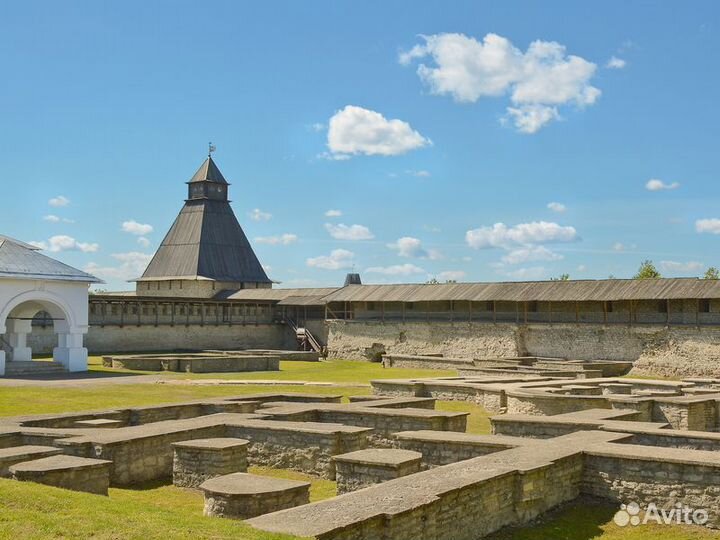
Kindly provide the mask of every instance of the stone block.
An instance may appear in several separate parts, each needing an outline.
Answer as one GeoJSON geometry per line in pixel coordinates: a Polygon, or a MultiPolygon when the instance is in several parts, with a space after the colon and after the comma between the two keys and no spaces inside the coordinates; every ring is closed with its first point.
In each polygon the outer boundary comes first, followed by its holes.
{"type": "Polygon", "coordinates": [[[247,468],[247,452],[249,441],[237,438],[211,438],[191,440],[173,443],[174,456],[173,463],[173,484],[177,486],[194,488],[212,478],[238,472],[245,472],[247,468]]]}
{"type": "Polygon", "coordinates": [[[422,456],[420,452],[398,449],[367,449],[334,456],[333,459],[335,463],[337,484],[339,494],[355,491],[371,485],[402,477],[420,471],[422,456]]]}
{"type": "Polygon", "coordinates": [[[15,480],[29,481],[72,490],[104,495],[108,494],[111,461],[64,455],[56,455],[40,459],[20,463],[10,466],[10,472],[15,480]]]}
{"type": "Polygon", "coordinates": [[[309,482],[295,481],[255,475],[244,473],[235,473],[218,477],[205,481],[200,487],[205,497],[204,515],[240,519],[246,519],[306,504],[309,502],[309,482]]]}

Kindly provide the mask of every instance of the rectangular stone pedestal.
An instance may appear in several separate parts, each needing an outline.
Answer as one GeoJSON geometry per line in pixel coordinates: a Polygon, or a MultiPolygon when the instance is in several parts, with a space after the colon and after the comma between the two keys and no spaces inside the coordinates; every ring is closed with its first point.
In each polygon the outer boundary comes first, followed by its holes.
{"type": "Polygon", "coordinates": [[[176,486],[194,488],[211,478],[237,472],[245,472],[247,468],[247,449],[249,441],[236,438],[209,438],[173,443],[174,454],[173,465],[173,482],[176,486]]]}
{"type": "Polygon", "coordinates": [[[11,466],[10,472],[15,480],[29,481],[67,489],[103,495],[108,495],[110,467],[111,461],[64,455],[58,455],[32,461],[28,461],[11,466]]]}
{"type": "Polygon", "coordinates": [[[368,449],[334,456],[338,494],[346,493],[367,487],[371,485],[406,476],[420,471],[422,454],[414,451],[397,449],[368,449]]]}

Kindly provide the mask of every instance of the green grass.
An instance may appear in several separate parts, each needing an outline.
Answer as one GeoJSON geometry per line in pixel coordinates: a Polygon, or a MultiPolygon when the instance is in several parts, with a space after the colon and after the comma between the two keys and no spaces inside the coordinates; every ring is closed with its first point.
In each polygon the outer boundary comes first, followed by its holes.
{"type": "Polygon", "coordinates": [[[594,502],[590,503],[579,501],[570,504],[552,513],[545,518],[527,527],[506,529],[487,537],[487,540],[654,540],[703,540],[720,538],[720,533],[698,526],[661,525],[653,524],[619,527],[612,521],[618,506],[594,502]]]}
{"type": "Polygon", "coordinates": [[[200,492],[155,484],[132,489],[110,488],[109,498],[30,483],[0,479],[0,538],[29,540],[53,538],[114,540],[119,539],[232,539],[255,540],[278,540],[295,538],[291,536],[266,533],[254,529],[240,521],[217,518],[207,518],[202,515],[203,497],[200,492]]]}
{"type": "Polygon", "coordinates": [[[488,412],[478,405],[472,403],[461,401],[436,401],[436,410],[455,412],[466,412],[470,413],[467,420],[467,432],[475,434],[491,434],[491,425],[488,412]]]}
{"type": "Polygon", "coordinates": [[[451,376],[458,375],[455,370],[384,368],[381,363],[357,361],[338,360],[319,362],[291,361],[280,361],[280,371],[265,372],[221,373],[200,374],[188,373],[156,372],[105,368],[102,365],[102,356],[90,356],[89,365],[91,371],[111,374],[113,373],[160,374],[169,378],[214,379],[265,380],[296,380],[318,382],[353,383],[369,383],[372,379],[413,378],[451,376]]]}

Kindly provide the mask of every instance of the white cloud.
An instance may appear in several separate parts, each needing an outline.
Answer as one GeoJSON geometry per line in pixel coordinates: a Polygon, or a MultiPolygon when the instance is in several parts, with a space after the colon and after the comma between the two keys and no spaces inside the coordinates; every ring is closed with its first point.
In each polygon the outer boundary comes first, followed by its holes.
{"type": "Polygon", "coordinates": [[[650,191],[672,190],[677,189],[681,185],[677,182],[675,182],[668,184],[658,179],[650,179],[645,185],[646,189],[650,191]]]}
{"type": "Polygon", "coordinates": [[[327,217],[340,217],[343,215],[341,210],[332,209],[331,210],[327,210],[324,215],[327,217]]]}
{"type": "Polygon", "coordinates": [[[325,130],[326,129],[326,125],[322,123],[318,122],[312,124],[310,124],[309,129],[315,132],[320,132],[325,130]]]}
{"type": "Polygon", "coordinates": [[[398,255],[402,257],[408,257],[425,258],[433,260],[441,258],[441,254],[437,250],[429,249],[425,249],[422,245],[421,240],[413,237],[400,237],[395,243],[387,244],[387,247],[398,252],[398,255]]]}
{"type": "Polygon", "coordinates": [[[565,212],[567,208],[564,204],[557,202],[551,202],[547,204],[547,208],[554,212],[559,213],[563,213],[565,212]]]}
{"type": "Polygon", "coordinates": [[[150,243],[151,243],[149,239],[145,237],[141,236],[142,237],[138,237],[137,240],[138,244],[145,248],[149,247],[150,243]]]}
{"type": "Polygon", "coordinates": [[[285,233],[279,236],[257,237],[253,240],[260,244],[279,245],[288,245],[294,243],[298,240],[298,236],[294,234],[289,233],[285,233]]]}
{"type": "Polygon", "coordinates": [[[586,265],[582,264],[581,264],[577,266],[577,271],[580,272],[585,272],[587,269],[586,265]]]}
{"type": "Polygon", "coordinates": [[[40,249],[52,252],[75,251],[79,251],[87,253],[96,252],[99,248],[99,244],[95,243],[90,243],[78,242],[75,238],[65,235],[52,236],[48,241],[33,241],[28,243],[40,249]]]}
{"type": "Polygon", "coordinates": [[[336,224],[326,223],[325,228],[332,237],[339,240],[348,240],[352,241],[361,240],[369,240],[375,237],[368,227],[359,224],[355,224],[348,226],[344,224],[336,224]]]}
{"type": "Polygon", "coordinates": [[[703,233],[720,234],[720,219],[716,218],[710,218],[708,219],[700,219],[695,222],[697,233],[703,233]]]}
{"type": "Polygon", "coordinates": [[[70,199],[62,195],[59,195],[50,199],[49,198],[48,204],[53,207],[62,207],[66,206],[70,203],[70,199]]]}
{"type": "Polygon", "coordinates": [[[413,264],[407,263],[399,265],[393,265],[385,267],[370,267],[366,269],[366,273],[375,273],[393,276],[404,276],[425,273],[425,270],[413,264]]]}
{"type": "Polygon", "coordinates": [[[543,246],[529,246],[512,250],[501,258],[502,262],[506,264],[518,264],[535,261],[554,261],[563,259],[563,256],[552,251],[543,246]]]}
{"type": "Polygon", "coordinates": [[[406,174],[417,177],[424,177],[426,178],[431,176],[430,172],[426,170],[405,170],[406,174]]]}
{"type": "Polygon", "coordinates": [[[408,64],[417,59],[431,57],[434,65],[419,64],[417,74],[434,95],[451,95],[457,102],[474,102],[483,97],[509,96],[512,105],[507,108],[508,115],[520,132],[533,133],[549,122],[560,117],[557,107],[572,104],[581,107],[594,104],[602,92],[589,83],[597,68],[595,64],[575,55],[568,55],[564,46],[558,43],[538,40],[531,43],[524,53],[504,37],[489,32],[481,41],[457,32],[422,36],[424,42],[401,54],[399,60],[401,64],[408,64]]]}
{"type": "Polygon", "coordinates": [[[272,218],[272,214],[262,211],[258,208],[254,208],[248,215],[254,221],[267,221],[272,218]]]}
{"type": "Polygon", "coordinates": [[[320,256],[312,258],[308,258],[306,261],[307,266],[312,267],[330,270],[336,270],[349,268],[353,267],[355,254],[353,252],[343,249],[336,249],[326,256],[320,256]]]}
{"type": "Polygon", "coordinates": [[[559,119],[560,115],[556,107],[534,104],[531,105],[524,105],[517,107],[508,107],[507,110],[508,117],[513,120],[514,125],[519,132],[527,134],[534,134],[551,121],[559,119]]]}
{"type": "Polygon", "coordinates": [[[140,236],[144,236],[154,231],[153,226],[146,224],[140,223],[134,220],[130,220],[123,222],[121,227],[122,231],[132,234],[140,236]]]}
{"type": "Polygon", "coordinates": [[[459,270],[451,270],[449,271],[442,271],[438,276],[439,281],[459,281],[465,278],[466,272],[459,270]]]}
{"type": "Polygon", "coordinates": [[[153,256],[152,255],[139,252],[129,252],[125,253],[118,253],[110,255],[120,263],[118,266],[102,266],[96,263],[92,262],[85,266],[84,271],[105,279],[128,280],[141,276],[153,256]]]}
{"type": "Polygon", "coordinates": [[[660,264],[661,269],[668,272],[675,273],[696,273],[702,270],[705,266],[703,263],[694,261],[687,262],[665,261],[661,261],[660,264]]]}
{"type": "Polygon", "coordinates": [[[61,221],[61,218],[55,215],[54,215],[50,214],[52,215],[47,215],[43,217],[43,220],[54,223],[57,223],[61,221]]]}
{"type": "Polygon", "coordinates": [[[617,243],[613,244],[613,250],[616,251],[625,251],[626,249],[626,247],[623,243],[619,242],[615,242],[617,243]]]}
{"type": "Polygon", "coordinates": [[[562,226],[553,222],[536,222],[524,223],[509,227],[503,223],[497,223],[490,227],[483,227],[466,231],[466,241],[469,246],[476,249],[499,247],[504,248],[510,248],[516,245],[523,245],[556,242],[571,242],[579,239],[576,229],[571,226],[562,226]]]}
{"type": "Polygon", "coordinates": [[[615,56],[612,56],[607,62],[605,67],[609,69],[623,69],[627,65],[626,61],[622,59],[615,56]]]}
{"type": "Polygon", "coordinates": [[[379,155],[388,156],[399,155],[431,144],[430,140],[424,137],[406,122],[396,119],[388,120],[381,113],[348,104],[345,108],[335,113],[329,121],[327,144],[330,151],[330,157],[334,159],[342,159],[355,155],[379,155]]]}

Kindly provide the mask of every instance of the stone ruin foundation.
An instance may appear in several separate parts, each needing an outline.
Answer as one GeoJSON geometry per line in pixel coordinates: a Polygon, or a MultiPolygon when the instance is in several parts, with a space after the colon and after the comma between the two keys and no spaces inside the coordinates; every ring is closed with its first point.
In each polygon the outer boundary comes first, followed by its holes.
{"type": "Polygon", "coordinates": [[[597,365],[584,369],[573,366],[560,377],[538,372],[485,373],[442,378],[373,380],[373,393],[342,404],[340,396],[267,393],[155,406],[9,418],[0,420],[0,475],[75,489],[92,484],[100,495],[104,486],[129,486],[150,480],[175,478],[204,490],[207,515],[244,519],[259,530],[326,539],[374,538],[448,540],[477,539],[508,526],[527,524],[555,507],[583,496],[598,497],[617,504],[634,503],[668,509],[684,506],[708,513],[703,526],[720,529],[720,379],[665,381],[607,376],[618,367],[597,365]],[[320,502],[307,503],[307,485],[244,473],[248,464],[291,469],[338,481],[342,494],[320,502]],[[472,402],[491,412],[492,435],[467,434],[467,414],[435,410],[436,399],[472,402]]]}

